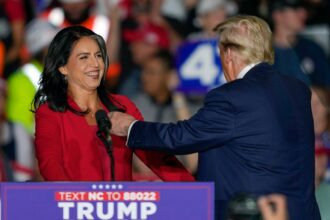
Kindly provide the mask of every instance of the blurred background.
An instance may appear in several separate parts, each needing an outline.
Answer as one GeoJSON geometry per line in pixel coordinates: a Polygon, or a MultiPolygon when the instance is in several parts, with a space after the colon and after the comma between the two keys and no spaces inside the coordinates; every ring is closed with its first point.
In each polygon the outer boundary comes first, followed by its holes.
{"type": "MultiPolygon", "coordinates": [[[[329,115],[330,93],[330,0],[324,0],[148,0],[0,0],[0,177],[1,181],[42,181],[37,169],[34,154],[34,115],[31,111],[31,103],[38,86],[38,82],[43,69],[44,58],[51,40],[60,29],[72,25],[82,25],[101,35],[106,42],[110,60],[110,67],[105,75],[109,92],[123,94],[131,98],[148,121],[173,122],[189,118],[202,104],[205,93],[215,87],[225,83],[220,62],[219,51],[217,46],[218,38],[212,29],[227,17],[239,14],[246,14],[258,16],[266,20],[271,27],[274,35],[275,65],[279,70],[300,80],[310,87],[313,93],[312,102],[316,139],[315,143],[316,173],[315,180],[319,205],[330,203],[329,181],[330,177],[329,160],[330,138],[329,115]]],[[[159,181],[157,177],[135,158],[134,165],[134,179],[138,181],[159,181]]],[[[177,156],[190,172],[194,174],[197,168],[198,154],[177,156]]],[[[330,220],[330,210],[324,210],[330,220]]]]}

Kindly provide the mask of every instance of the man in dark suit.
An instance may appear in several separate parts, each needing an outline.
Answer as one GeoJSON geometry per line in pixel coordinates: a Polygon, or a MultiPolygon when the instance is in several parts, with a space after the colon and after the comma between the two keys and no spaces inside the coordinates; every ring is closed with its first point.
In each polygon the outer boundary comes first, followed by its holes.
{"type": "Polygon", "coordinates": [[[319,213],[314,194],[314,133],[310,102],[311,96],[310,90],[301,82],[293,78],[280,74],[270,65],[273,61],[272,35],[268,25],[262,19],[252,16],[234,16],[219,24],[215,29],[220,35],[219,44],[222,67],[228,83],[210,91],[206,96],[204,106],[193,116],[188,120],[167,124],[136,121],[130,116],[120,113],[113,113],[109,114],[112,124],[111,133],[122,136],[128,135],[127,147],[135,148],[166,151],[176,154],[185,154],[199,151],[199,163],[197,177],[198,181],[214,181],[216,190],[215,199],[215,210],[217,219],[224,219],[225,208],[229,199],[238,192],[245,192],[261,195],[273,193],[285,194],[287,201],[290,220],[316,220],[320,219],[319,213]]]}

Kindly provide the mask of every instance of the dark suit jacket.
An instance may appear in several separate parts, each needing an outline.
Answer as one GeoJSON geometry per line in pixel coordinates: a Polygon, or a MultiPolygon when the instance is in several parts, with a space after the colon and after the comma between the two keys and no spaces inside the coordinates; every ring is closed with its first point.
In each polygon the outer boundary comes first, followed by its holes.
{"type": "Polygon", "coordinates": [[[206,96],[204,105],[190,120],[180,121],[175,124],[167,124],[144,122],[137,122],[132,126],[128,143],[128,147],[166,151],[179,154],[199,152],[199,164],[197,177],[199,181],[215,181],[216,193],[216,212],[219,212],[218,218],[222,220],[227,201],[237,192],[248,192],[258,195],[276,192],[287,195],[290,220],[309,220],[320,219],[318,209],[314,195],[314,136],[313,123],[310,102],[311,94],[308,88],[298,80],[280,74],[271,66],[263,62],[250,70],[243,79],[238,79],[210,91],[206,96]]]}

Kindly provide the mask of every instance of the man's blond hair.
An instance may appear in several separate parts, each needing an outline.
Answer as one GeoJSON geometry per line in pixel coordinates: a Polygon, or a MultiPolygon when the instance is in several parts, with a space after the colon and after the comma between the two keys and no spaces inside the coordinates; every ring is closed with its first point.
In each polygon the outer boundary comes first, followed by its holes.
{"type": "Polygon", "coordinates": [[[229,47],[233,49],[238,52],[238,56],[247,64],[262,62],[266,62],[270,64],[274,64],[274,52],[272,44],[272,33],[268,24],[263,20],[255,16],[242,15],[238,15],[229,18],[215,27],[214,30],[219,34],[220,40],[219,42],[225,49],[229,47]]]}

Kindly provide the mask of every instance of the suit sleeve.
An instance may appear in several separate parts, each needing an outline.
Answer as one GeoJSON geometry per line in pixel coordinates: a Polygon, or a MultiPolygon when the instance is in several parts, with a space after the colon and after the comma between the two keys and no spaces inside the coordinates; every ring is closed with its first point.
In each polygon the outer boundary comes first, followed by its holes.
{"type": "MultiPolygon", "coordinates": [[[[176,158],[173,154],[168,154],[168,153],[152,151],[139,150],[135,149],[134,152],[144,164],[148,166],[158,177],[165,181],[194,181],[194,178],[176,158]]],[[[143,121],[143,117],[140,112],[134,104],[130,101],[127,98],[124,102],[127,108],[127,113],[132,115],[138,120],[143,121]]]]}
{"type": "Polygon", "coordinates": [[[41,174],[45,180],[50,181],[66,181],[70,180],[66,174],[63,167],[62,148],[61,138],[59,125],[58,123],[58,119],[54,113],[45,105],[45,104],[39,108],[36,113],[36,127],[35,138],[36,156],[38,160],[39,169],[41,174]]]}
{"type": "Polygon", "coordinates": [[[136,148],[148,150],[158,150],[168,152],[175,154],[186,154],[203,151],[212,148],[221,146],[232,139],[233,137],[235,125],[235,108],[222,92],[218,88],[208,93],[205,99],[204,106],[193,116],[188,120],[180,121],[176,123],[161,123],[145,122],[139,121],[134,124],[131,129],[128,141],[128,146],[131,148],[136,148]]]}

